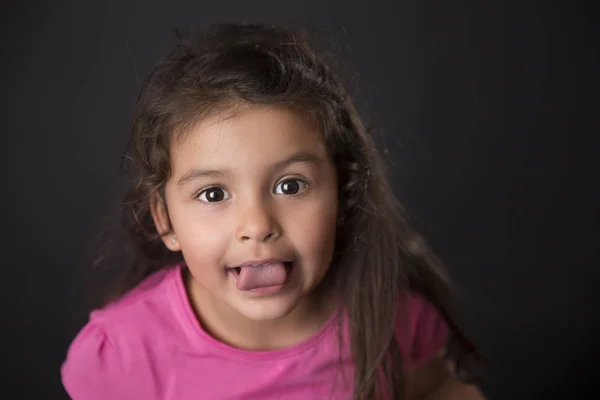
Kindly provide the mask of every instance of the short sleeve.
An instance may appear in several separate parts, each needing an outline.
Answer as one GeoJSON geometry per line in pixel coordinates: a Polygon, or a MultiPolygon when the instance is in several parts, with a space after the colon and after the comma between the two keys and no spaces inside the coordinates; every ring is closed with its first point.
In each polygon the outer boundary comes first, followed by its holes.
{"type": "Polygon", "coordinates": [[[446,343],[448,335],[448,329],[444,319],[434,306],[432,305],[420,295],[415,293],[402,295],[395,328],[396,337],[399,343],[402,354],[407,365],[418,366],[431,360],[442,350],[446,343]]]}
{"type": "Polygon", "coordinates": [[[105,399],[118,400],[128,398],[123,390],[123,383],[126,378],[123,374],[118,354],[112,346],[105,330],[96,323],[90,322],[78,334],[69,348],[66,359],[61,368],[61,375],[64,388],[73,400],[96,400],[105,399]]]}

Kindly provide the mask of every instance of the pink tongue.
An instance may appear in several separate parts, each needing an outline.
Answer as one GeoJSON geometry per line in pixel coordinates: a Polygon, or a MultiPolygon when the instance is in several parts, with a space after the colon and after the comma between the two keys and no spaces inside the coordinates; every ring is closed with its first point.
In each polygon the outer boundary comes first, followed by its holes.
{"type": "Polygon", "coordinates": [[[274,263],[258,266],[251,266],[241,267],[239,275],[237,278],[237,288],[240,290],[249,290],[273,286],[281,285],[285,282],[287,275],[285,267],[283,263],[274,263]]]}

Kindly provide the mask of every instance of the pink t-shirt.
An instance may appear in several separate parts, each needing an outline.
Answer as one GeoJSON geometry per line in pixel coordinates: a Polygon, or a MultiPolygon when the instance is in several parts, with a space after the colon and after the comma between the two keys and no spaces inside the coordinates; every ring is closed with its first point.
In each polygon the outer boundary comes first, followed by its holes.
{"type": "MultiPolygon", "coordinates": [[[[144,400],[253,399],[260,400],[281,399],[296,400],[319,399],[349,399],[351,394],[353,371],[349,346],[342,346],[341,366],[336,317],[332,317],[319,331],[306,341],[285,349],[269,351],[246,351],[230,347],[214,339],[205,332],[197,320],[186,295],[180,267],[172,267],[154,274],[120,300],[103,309],[92,312],[88,323],[79,333],[71,345],[61,371],[64,386],[73,400],[104,400],[137,399],[144,400]]],[[[413,295],[407,298],[408,317],[397,323],[397,332],[408,332],[409,336],[399,335],[401,350],[414,366],[430,360],[442,347],[448,333],[442,319],[433,308],[420,297],[413,295]]],[[[346,331],[343,336],[346,344],[348,335],[346,331]]]]}

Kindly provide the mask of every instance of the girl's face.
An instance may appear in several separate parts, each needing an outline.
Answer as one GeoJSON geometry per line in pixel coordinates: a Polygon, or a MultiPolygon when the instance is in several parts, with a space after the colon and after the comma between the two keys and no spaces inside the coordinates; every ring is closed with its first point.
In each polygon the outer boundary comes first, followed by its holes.
{"type": "Polygon", "coordinates": [[[203,119],[189,134],[174,142],[172,149],[172,175],[166,186],[166,201],[173,234],[164,238],[165,244],[173,251],[181,250],[192,276],[192,290],[198,290],[219,304],[252,320],[273,320],[287,315],[299,304],[308,300],[312,291],[326,274],[333,256],[337,212],[338,192],[335,168],[328,156],[321,133],[292,111],[269,107],[248,107],[228,118],[216,116],[203,119]]]}

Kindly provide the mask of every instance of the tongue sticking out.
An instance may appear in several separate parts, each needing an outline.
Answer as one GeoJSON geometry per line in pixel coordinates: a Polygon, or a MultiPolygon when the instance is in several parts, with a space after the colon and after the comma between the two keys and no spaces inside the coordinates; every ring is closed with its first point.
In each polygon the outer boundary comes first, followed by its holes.
{"type": "Polygon", "coordinates": [[[237,277],[237,288],[244,291],[267,287],[282,285],[286,281],[287,273],[283,263],[271,263],[258,266],[249,266],[241,267],[239,274],[237,277]]]}

